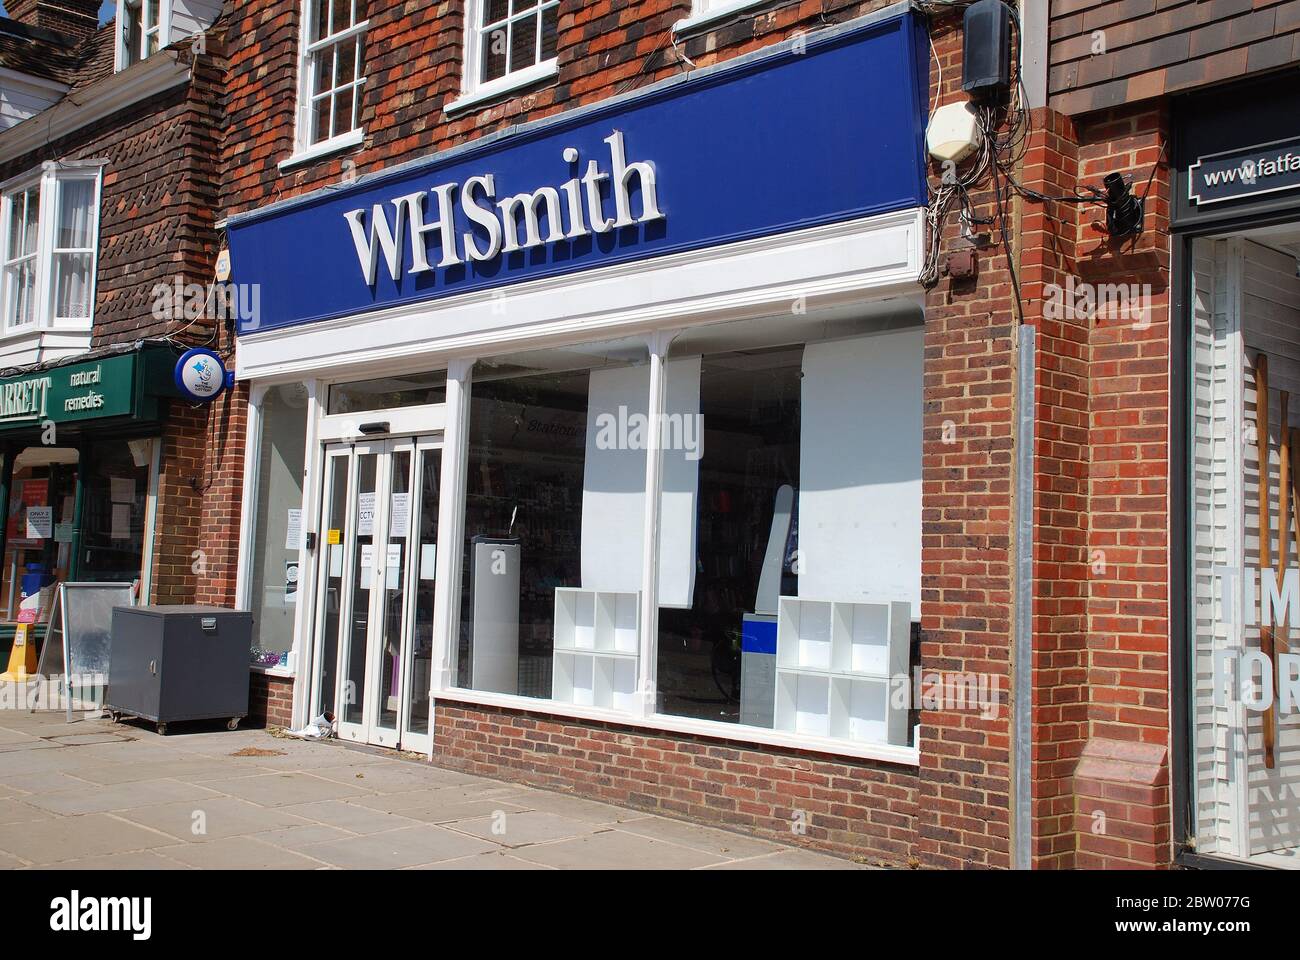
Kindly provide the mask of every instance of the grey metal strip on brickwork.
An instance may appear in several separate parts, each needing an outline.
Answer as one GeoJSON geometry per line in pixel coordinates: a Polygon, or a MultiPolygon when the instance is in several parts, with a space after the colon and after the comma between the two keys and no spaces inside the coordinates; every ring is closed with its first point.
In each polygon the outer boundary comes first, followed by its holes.
{"type": "Polygon", "coordinates": [[[1030,869],[1032,861],[1031,783],[1032,731],[1032,656],[1033,512],[1036,327],[1025,325],[1019,327],[1017,393],[1018,424],[1016,442],[1016,509],[1015,632],[1013,658],[1013,857],[1015,869],[1030,869]]]}

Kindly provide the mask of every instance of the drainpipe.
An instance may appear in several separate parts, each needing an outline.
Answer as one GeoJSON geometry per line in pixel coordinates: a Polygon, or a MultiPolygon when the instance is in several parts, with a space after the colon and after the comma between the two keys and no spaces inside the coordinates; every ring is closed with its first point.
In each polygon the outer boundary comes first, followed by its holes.
{"type": "Polygon", "coordinates": [[[1018,359],[1016,379],[1016,407],[1017,411],[1015,483],[1015,580],[1012,700],[1012,842],[1013,864],[1016,869],[1027,870],[1032,867],[1031,770],[1032,748],[1032,654],[1034,454],[1036,327],[1022,324],[1018,329],[1018,359]]]}

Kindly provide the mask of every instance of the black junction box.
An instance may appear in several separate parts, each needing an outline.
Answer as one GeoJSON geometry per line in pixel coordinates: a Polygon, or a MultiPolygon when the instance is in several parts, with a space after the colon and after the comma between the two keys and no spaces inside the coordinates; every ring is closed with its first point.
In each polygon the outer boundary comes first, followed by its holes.
{"type": "Polygon", "coordinates": [[[1010,86],[1011,12],[1002,0],[978,0],[966,9],[963,22],[963,90],[976,98],[990,98],[998,96],[1010,86]]]}
{"type": "Polygon", "coordinates": [[[164,733],[167,722],[225,718],[232,730],[239,719],[247,715],[250,677],[251,613],[210,606],[176,605],[168,606],[116,607],[113,612],[112,641],[105,709],[157,722],[164,733]]]}

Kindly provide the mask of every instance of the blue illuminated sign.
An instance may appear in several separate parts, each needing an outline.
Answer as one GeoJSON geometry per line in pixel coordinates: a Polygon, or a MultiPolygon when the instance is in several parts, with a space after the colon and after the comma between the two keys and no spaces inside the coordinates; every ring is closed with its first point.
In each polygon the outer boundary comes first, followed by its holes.
{"type": "Polygon", "coordinates": [[[229,243],[235,282],[260,285],[261,313],[238,324],[241,334],[317,321],[915,207],[926,204],[924,137],[928,80],[924,25],[909,11],[888,18],[804,37],[714,68],[694,71],[642,91],[502,133],[343,186],[326,189],[229,220],[229,243]]]}

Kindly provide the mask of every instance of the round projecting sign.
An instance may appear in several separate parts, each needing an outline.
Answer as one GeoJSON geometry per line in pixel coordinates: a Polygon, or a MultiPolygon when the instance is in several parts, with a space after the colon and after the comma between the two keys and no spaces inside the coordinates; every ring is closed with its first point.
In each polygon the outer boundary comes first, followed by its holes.
{"type": "Polygon", "coordinates": [[[212,401],[224,388],[232,385],[233,375],[227,372],[221,359],[215,352],[204,348],[193,348],[181,356],[175,369],[175,382],[181,392],[192,399],[202,402],[212,401]]]}

